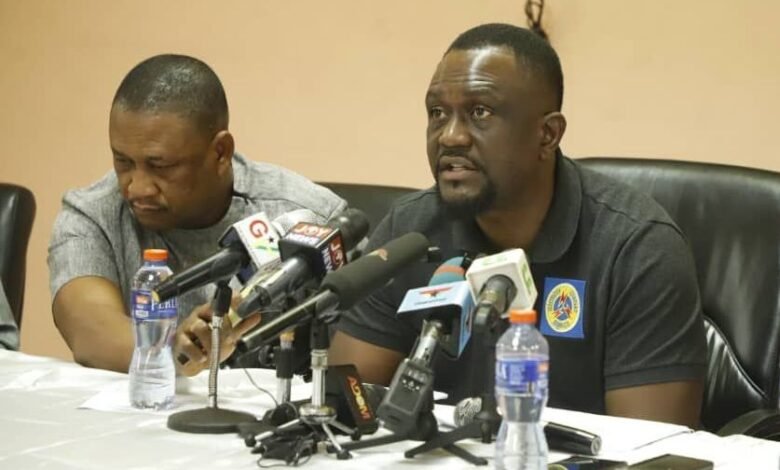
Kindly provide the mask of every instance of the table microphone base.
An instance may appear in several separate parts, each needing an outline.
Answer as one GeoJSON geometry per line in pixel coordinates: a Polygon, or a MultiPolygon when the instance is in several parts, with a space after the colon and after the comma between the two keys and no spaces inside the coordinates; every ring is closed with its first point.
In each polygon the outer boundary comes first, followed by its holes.
{"type": "Polygon", "coordinates": [[[234,433],[238,431],[238,425],[242,423],[254,422],[257,419],[252,414],[225,409],[208,407],[199,409],[189,410],[178,412],[173,414],[168,417],[167,424],[168,428],[181,432],[207,434],[234,433]]]}

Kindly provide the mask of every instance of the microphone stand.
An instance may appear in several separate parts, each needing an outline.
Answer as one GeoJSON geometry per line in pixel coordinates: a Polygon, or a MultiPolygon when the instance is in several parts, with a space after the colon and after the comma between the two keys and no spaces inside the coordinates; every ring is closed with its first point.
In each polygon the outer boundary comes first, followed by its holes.
{"type": "MultiPolygon", "coordinates": [[[[475,331],[480,334],[481,351],[475,351],[475,357],[487,358],[487,363],[484,368],[484,375],[483,382],[485,386],[480,394],[481,400],[481,410],[476,416],[473,422],[445,433],[440,433],[421,445],[407,452],[407,457],[412,457],[418,454],[440,448],[446,448],[461,440],[468,438],[477,438],[487,444],[491,443],[500,426],[501,418],[497,411],[497,406],[494,393],[495,379],[495,359],[496,343],[500,335],[501,316],[499,311],[494,308],[478,308],[475,313],[474,324],[475,331]]],[[[487,461],[483,462],[476,465],[486,465],[487,461]]]]}
{"type": "Polygon", "coordinates": [[[251,432],[253,428],[258,431],[267,430],[267,426],[279,426],[295,419],[298,415],[295,404],[291,402],[291,382],[294,374],[293,359],[293,345],[292,345],[294,330],[292,329],[281,335],[280,345],[274,347],[274,360],[276,364],[276,374],[277,380],[276,401],[278,405],[274,408],[266,412],[259,426],[248,428],[242,425],[239,429],[243,433],[251,432]]]}
{"type": "MultiPolygon", "coordinates": [[[[425,450],[419,450],[442,435],[438,430],[438,425],[433,412],[433,395],[432,390],[426,397],[415,422],[407,433],[391,434],[386,436],[342,444],[343,450],[356,450],[373,447],[409,440],[425,441],[424,443],[405,452],[404,457],[411,458],[425,450]]],[[[436,446],[474,465],[487,465],[487,460],[477,456],[458,446],[454,442],[436,446]]],[[[328,447],[328,452],[336,452],[334,448],[328,447]]]]}
{"type": "Polygon", "coordinates": [[[310,338],[311,352],[312,386],[312,397],[310,402],[302,404],[298,410],[298,417],[279,425],[272,429],[253,436],[245,436],[246,444],[257,443],[282,431],[286,431],[304,426],[313,429],[317,435],[315,441],[327,441],[330,448],[334,448],[339,460],[344,460],[352,457],[348,449],[339,444],[334,435],[331,426],[336,428],[353,438],[357,437],[357,431],[336,420],[336,410],[325,403],[325,393],[328,352],[330,341],[327,324],[337,317],[338,313],[330,311],[334,305],[332,299],[323,296],[313,298],[306,305],[302,304],[299,308],[310,308],[314,310],[311,321],[311,334],[310,338]]]}
{"type": "Polygon", "coordinates": [[[212,434],[236,432],[240,423],[255,422],[256,418],[252,414],[220,408],[217,403],[217,384],[220,350],[220,334],[223,320],[230,307],[232,292],[227,280],[220,280],[217,284],[212,305],[213,311],[211,326],[211,340],[210,362],[208,382],[208,406],[204,408],[182,411],[169,415],[167,425],[170,429],[183,432],[212,434]]]}

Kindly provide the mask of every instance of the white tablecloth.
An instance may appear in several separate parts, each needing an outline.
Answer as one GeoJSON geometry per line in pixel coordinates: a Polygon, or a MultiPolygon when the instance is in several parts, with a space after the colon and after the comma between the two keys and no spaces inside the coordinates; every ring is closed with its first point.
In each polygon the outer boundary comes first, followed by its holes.
{"type": "MultiPolygon", "coordinates": [[[[0,350],[0,469],[177,469],[204,468],[257,469],[257,458],[237,435],[200,435],[175,432],[166,427],[167,414],[183,409],[203,407],[206,402],[206,375],[181,380],[177,393],[177,409],[166,412],[141,412],[126,406],[127,375],[85,368],[72,363],[0,350]]],[[[633,462],[664,453],[675,453],[714,460],[718,469],[780,468],[780,444],[739,436],[720,438],[709,433],[693,432],[679,426],[548,409],[545,418],[600,433],[604,441],[604,456],[633,462]]],[[[476,468],[445,452],[438,451],[408,459],[403,458],[403,451],[415,446],[415,442],[408,441],[354,452],[354,459],[341,461],[323,452],[316,454],[304,468],[386,469],[419,467],[476,468]]],[[[273,405],[271,399],[255,389],[242,370],[220,371],[220,406],[260,414],[273,405]]],[[[273,371],[251,370],[252,378],[273,393],[273,371]]],[[[492,446],[469,441],[460,444],[480,456],[492,456],[492,446]]],[[[309,384],[294,385],[293,398],[309,397],[309,384]]],[[[437,415],[444,423],[452,410],[438,409],[437,415]]],[[[551,460],[562,458],[561,454],[551,454],[551,460]]]]}

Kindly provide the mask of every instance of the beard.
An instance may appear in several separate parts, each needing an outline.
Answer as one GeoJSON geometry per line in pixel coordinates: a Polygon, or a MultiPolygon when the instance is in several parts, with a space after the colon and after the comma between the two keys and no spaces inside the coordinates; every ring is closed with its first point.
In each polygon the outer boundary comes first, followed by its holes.
{"type": "Polygon", "coordinates": [[[473,219],[479,215],[491,209],[493,206],[497,196],[497,191],[495,186],[490,180],[486,178],[484,183],[476,194],[470,195],[457,194],[446,197],[442,195],[442,191],[437,178],[436,183],[436,194],[446,214],[451,218],[463,220],[473,219]]]}

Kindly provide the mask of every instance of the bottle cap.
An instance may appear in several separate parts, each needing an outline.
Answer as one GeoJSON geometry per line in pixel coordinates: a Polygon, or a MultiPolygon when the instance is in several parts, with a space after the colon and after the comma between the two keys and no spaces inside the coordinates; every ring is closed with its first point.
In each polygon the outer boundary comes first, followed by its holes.
{"type": "Polygon", "coordinates": [[[164,249],[145,249],[143,253],[143,257],[144,261],[167,261],[168,251],[164,249]]]}
{"type": "Polygon", "coordinates": [[[514,309],[510,311],[509,318],[510,322],[514,324],[535,324],[537,317],[537,313],[534,309],[524,310],[514,309]]]}

